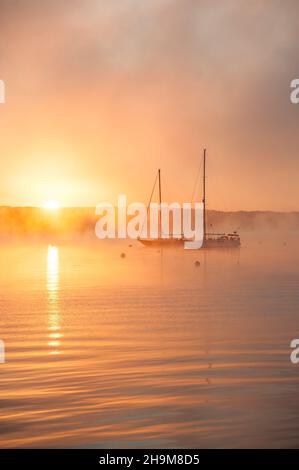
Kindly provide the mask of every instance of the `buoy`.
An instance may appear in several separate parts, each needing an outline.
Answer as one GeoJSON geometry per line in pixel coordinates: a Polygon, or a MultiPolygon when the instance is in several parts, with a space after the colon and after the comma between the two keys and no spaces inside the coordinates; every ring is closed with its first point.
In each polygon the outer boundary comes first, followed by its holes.
{"type": "Polygon", "coordinates": [[[200,265],[200,261],[196,260],[194,264],[195,264],[195,266],[199,267],[200,265]]]}
{"type": "Polygon", "coordinates": [[[125,253],[121,253],[120,257],[121,255],[121,258],[125,258],[126,256],[126,254],[125,253]]]}

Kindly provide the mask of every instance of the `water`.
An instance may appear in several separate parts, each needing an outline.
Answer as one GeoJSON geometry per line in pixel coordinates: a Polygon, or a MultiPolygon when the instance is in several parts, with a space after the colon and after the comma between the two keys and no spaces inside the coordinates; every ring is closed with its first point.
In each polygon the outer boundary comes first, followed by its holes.
{"type": "Polygon", "coordinates": [[[0,364],[0,447],[209,447],[299,447],[299,367],[290,362],[290,340],[299,337],[299,267],[299,255],[295,240],[278,237],[268,242],[260,235],[260,240],[247,237],[241,250],[194,252],[179,249],[160,252],[135,244],[129,249],[128,242],[63,245],[34,244],[20,245],[2,245],[0,249],[0,336],[6,346],[6,364],[0,364]],[[127,256],[123,259],[119,254],[124,251],[127,256]],[[193,265],[196,260],[200,261],[200,266],[193,265]]]}

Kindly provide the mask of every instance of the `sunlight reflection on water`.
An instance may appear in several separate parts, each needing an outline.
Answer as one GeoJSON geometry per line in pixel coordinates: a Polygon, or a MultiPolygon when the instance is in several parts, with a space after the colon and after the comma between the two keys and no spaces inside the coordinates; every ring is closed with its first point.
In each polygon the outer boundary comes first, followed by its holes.
{"type": "Polygon", "coordinates": [[[55,246],[49,245],[47,251],[47,283],[48,305],[48,321],[49,339],[48,344],[51,349],[48,354],[55,355],[60,353],[59,348],[61,344],[61,339],[63,335],[61,334],[59,300],[59,249],[55,246]]]}

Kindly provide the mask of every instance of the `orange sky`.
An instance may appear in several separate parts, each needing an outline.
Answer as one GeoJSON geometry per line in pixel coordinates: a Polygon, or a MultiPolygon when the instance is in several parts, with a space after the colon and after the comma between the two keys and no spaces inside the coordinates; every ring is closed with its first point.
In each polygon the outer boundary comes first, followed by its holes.
{"type": "Polygon", "coordinates": [[[195,1],[156,0],[141,2],[137,0],[88,0],[84,1],[30,0],[15,2],[0,0],[0,77],[6,83],[6,105],[0,105],[0,205],[40,205],[50,198],[69,206],[94,206],[102,200],[116,202],[118,193],[126,193],[132,201],[147,201],[157,168],[162,168],[164,198],[169,201],[186,201],[190,199],[203,145],[208,148],[208,208],[228,210],[299,210],[298,124],[299,120],[299,106],[290,104],[290,81],[299,75],[299,47],[298,42],[299,4],[294,0],[251,0],[195,1]]]}

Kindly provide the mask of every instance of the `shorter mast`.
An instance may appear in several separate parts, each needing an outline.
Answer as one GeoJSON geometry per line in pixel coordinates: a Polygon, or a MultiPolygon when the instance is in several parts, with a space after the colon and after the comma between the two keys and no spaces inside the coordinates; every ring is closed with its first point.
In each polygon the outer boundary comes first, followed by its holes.
{"type": "Polygon", "coordinates": [[[206,240],[206,149],[204,149],[203,158],[203,198],[202,200],[203,204],[203,228],[204,240],[206,240]]]}
{"type": "Polygon", "coordinates": [[[161,171],[162,170],[158,169],[158,175],[159,193],[159,222],[158,220],[159,225],[159,229],[158,231],[160,239],[162,235],[161,218],[161,207],[162,199],[161,182],[161,171]]]}

